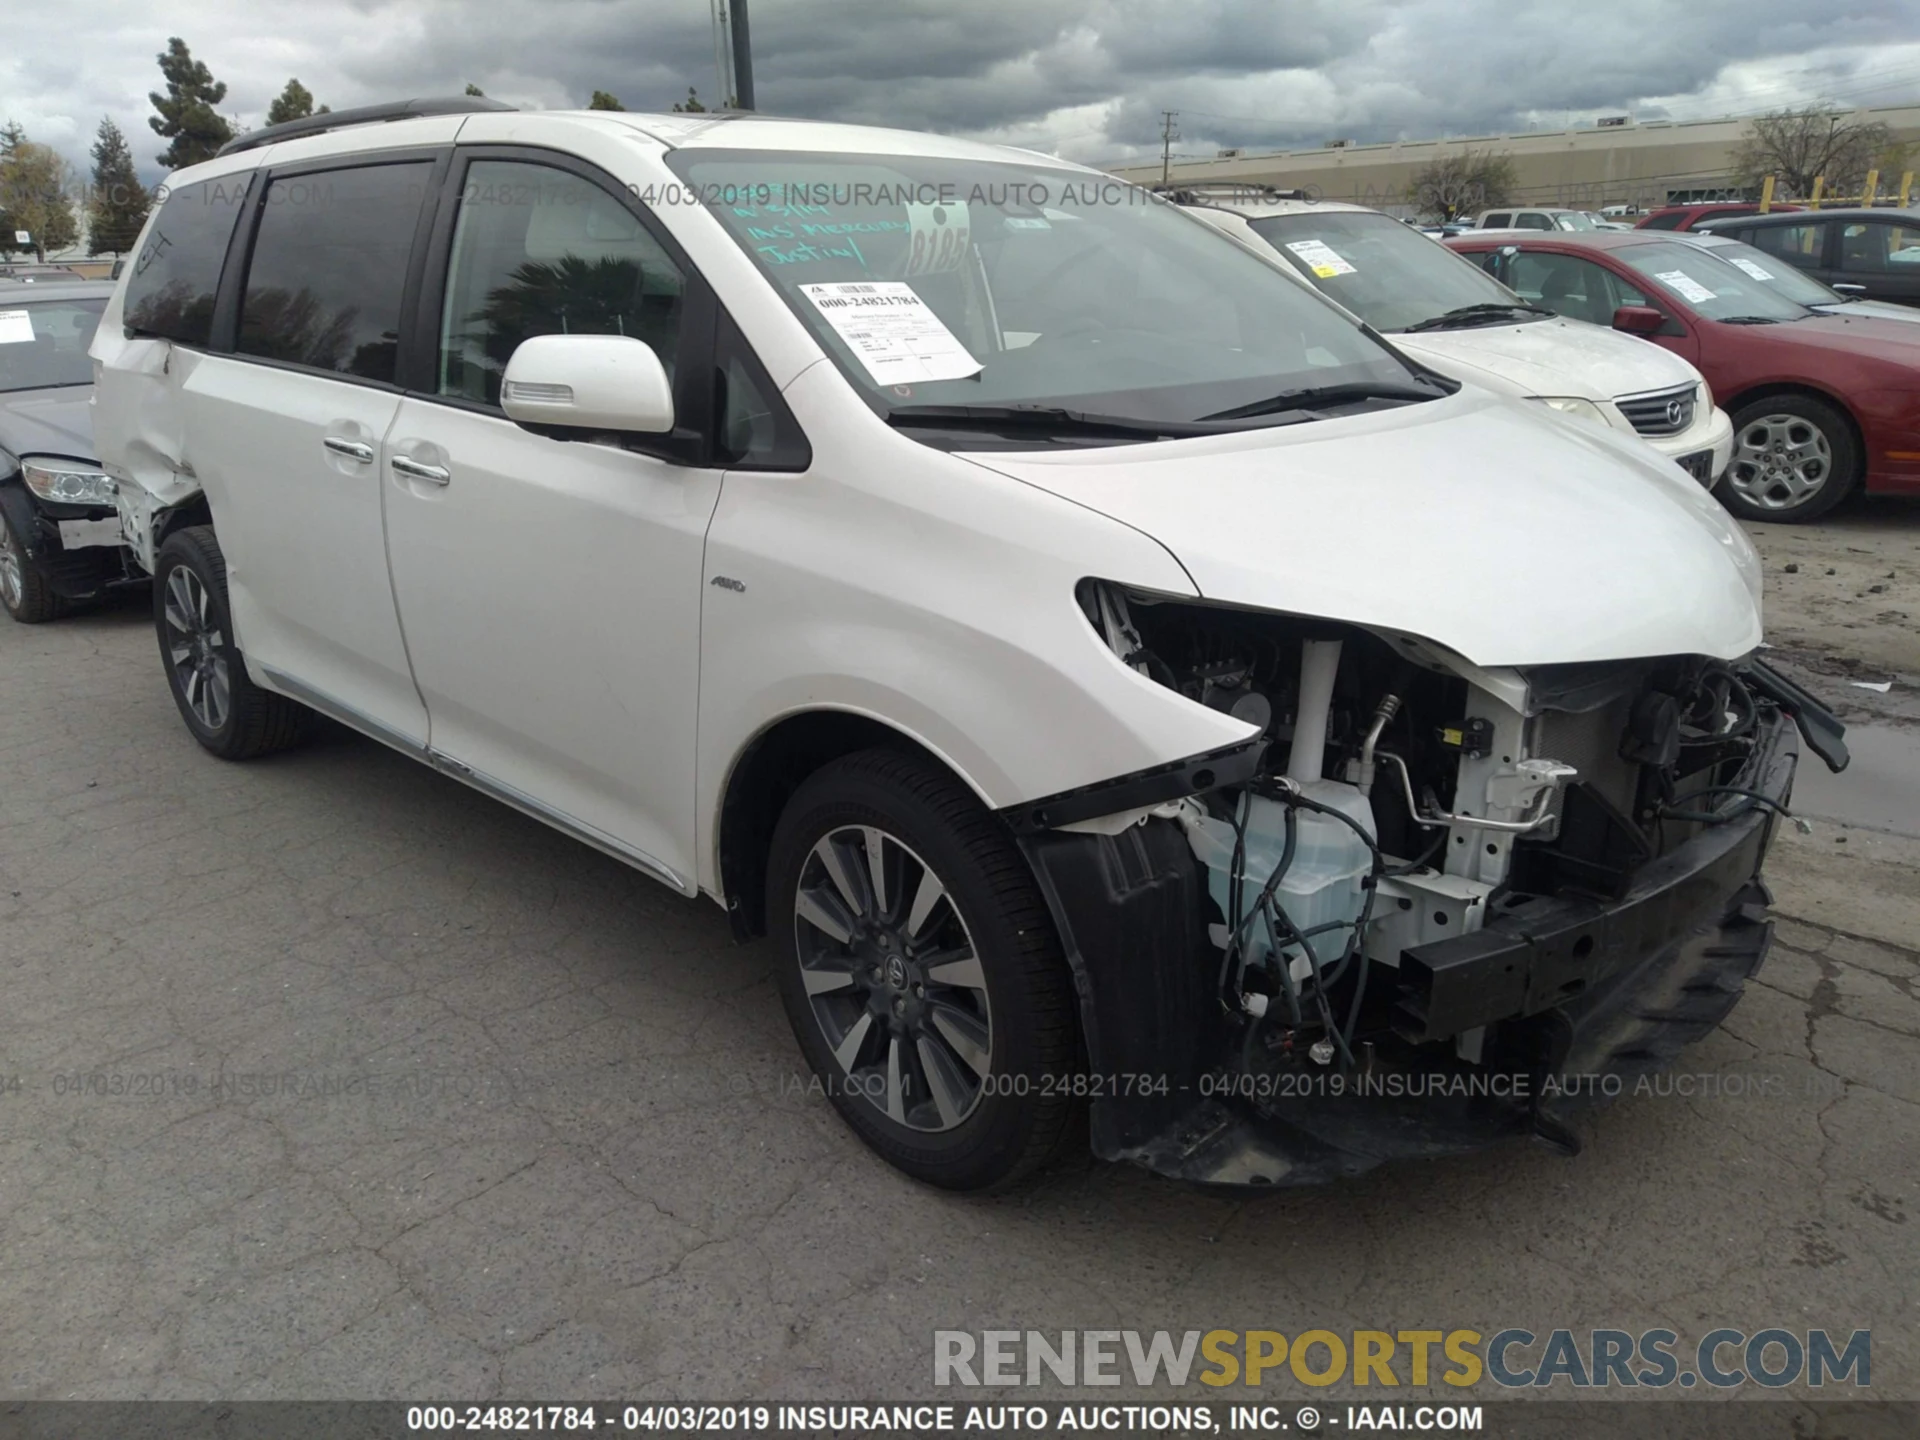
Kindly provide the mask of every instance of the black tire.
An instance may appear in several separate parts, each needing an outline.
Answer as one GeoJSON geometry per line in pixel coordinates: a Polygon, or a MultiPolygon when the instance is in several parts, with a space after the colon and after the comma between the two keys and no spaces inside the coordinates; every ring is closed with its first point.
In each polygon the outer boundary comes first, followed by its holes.
{"type": "MultiPolygon", "coordinates": [[[[779,984],[789,1017],[808,1063],[843,1118],[879,1156],[917,1180],[958,1192],[1005,1188],[1052,1161],[1077,1128],[1079,1105],[1069,1094],[1079,1051],[1075,989],[1050,915],[1026,863],[1003,825],[952,777],[920,758],[872,749],[831,762],[806,780],[786,805],[771,842],[766,915],[780,953],[779,984]],[[802,877],[825,875],[817,845],[852,844],[848,832],[884,831],[879,849],[888,905],[871,904],[869,927],[846,946],[800,915],[802,877]],[[867,1010],[881,1007],[854,1048],[874,1059],[843,1068],[817,1003],[853,1017],[839,1033],[844,1044],[867,1010]],[[846,958],[849,976],[873,976],[825,998],[810,994],[803,969],[803,946],[816,962],[809,973],[825,974],[822,957],[846,958]],[[962,1009],[987,1017],[986,1044],[941,1047],[934,1031],[952,1037],[962,1009]],[[923,873],[931,873],[945,891],[916,930],[909,925],[923,873]],[[965,986],[934,980],[928,969],[953,973],[962,950],[955,936],[969,943],[979,966],[965,986]],[[890,1094],[872,1083],[898,1074],[890,1094]],[[951,1058],[973,1055],[966,1069],[951,1058]],[[891,978],[897,960],[905,978],[891,978]]],[[[857,841],[855,883],[873,900],[867,840],[857,841]]]]}
{"type": "Polygon", "coordinates": [[[63,599],[52,589],[42,568],[26,555],[26,542],[15,531],[4,511],[0,511],[0,604],[16,622],[28,624],[43,623],[59,617],[66,609],[63,599]]]}
{"type": "Polygon", "coordinates": [[[1734,454],[1716,492],[1728,511],[1745,520],[1772,523],[1805,523],[1825,515],[1857,489],[1865,472],[1860,446],[1849,418],[1833,404],[1809,394],[1779,394],[1743,406],[1733,417],[1734,454]],[[1809,463],[1824,471],[1817,485],[1806,488],[1809,463]]]}
{"type": "Polygon", "coordinates": [[[162,661],[176,705],[194,738],[211,753],[229,761],[249,759],[293,746],[307,737],[315,713],[297,702],[252,684],[234,639],[223,555],[211,526],[193,526],[170,533],[157,554],[152,590],[154,619],[162,661]]]}

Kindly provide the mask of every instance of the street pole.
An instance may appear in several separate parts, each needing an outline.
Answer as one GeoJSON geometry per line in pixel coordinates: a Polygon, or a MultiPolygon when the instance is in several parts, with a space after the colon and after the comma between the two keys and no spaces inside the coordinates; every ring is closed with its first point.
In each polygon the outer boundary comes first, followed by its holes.
{"type": "Polygon", "coordinates": [[[748,0],[732,0],[732,36],[735,88],[734,104],[741,110],[751,111],[755,109],[754,82],[752,64],[748,0]]]}
{"type": "Polygon", "coordinates": [[[1174,139],[1179,138],[1173,124],[1178,112],[1169,110],[1163,112],[1163,165],[1162,186],[1170,184],[1170,165],[1171,145],[1174,139]]]}

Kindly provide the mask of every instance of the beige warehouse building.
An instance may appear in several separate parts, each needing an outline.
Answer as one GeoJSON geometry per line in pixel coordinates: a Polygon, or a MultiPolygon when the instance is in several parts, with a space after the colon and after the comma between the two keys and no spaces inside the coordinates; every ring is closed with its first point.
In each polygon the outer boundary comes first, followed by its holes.
{"type": "MultiPolygon", "coordinates": [[[[1174,162],[1170,178],[1185,183],[1243,184],[1305,189],[1320,199],[1349,201],[1386,208],[1402,208],[1413,173],[1437,157],[1467,150],[1494,152],[1512,160],[1516,178],[1512,201],[1598,210],[1602,205],[1627,204],[1642,207],[1730,196],[1733,151],[1749,131],[1746,118],[1692,121],[1652,121],[1567,130],[1369,144],[1336,144],[1315,149],[1258,153],[1227,152],[1212,160],[1174,162]]],[[[1914,164],[1920,164],[1920,105],[1866,109],[1853,112],[1858,120],[1883,123],[1914,150],[1914,164]]],[[[1160,164],[1117,167],[1115,173],[1143,185],[1160,182],[1160,164]]],[[[1882,193],[1899,188],[1899,175],[1882,177],[1882,193]]]]}

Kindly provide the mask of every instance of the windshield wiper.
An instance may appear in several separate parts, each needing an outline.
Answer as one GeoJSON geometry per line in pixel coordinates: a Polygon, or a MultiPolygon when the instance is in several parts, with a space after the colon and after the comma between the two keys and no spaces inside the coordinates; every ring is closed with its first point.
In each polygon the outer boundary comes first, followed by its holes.
{"type": "Polygon", "coordinates": [[[1314,387],[1284,392],[1265,399],[1199,417],[1202,422],[1217,422],[1279,414],[1291,411],[1309,412],[1376,399],[1411,402],[1425,401],[1438,398],[1442,391],[1432,388],[1407,384],[1358,382],[1314,387]]]}
{"type": "Polygon", "coordinates": [[[1558,313],[1547,308],[1522,301],[1504,303],[1483,303],[1463,306],[1405,327],[1403,333],[1414,333],[1455,327],[1481,319],[1488,319],[1515,313],[1530,313],[1549,316],[1558,313]]]}
{"type": "Polygon", "coordinates": [[[1779,323],[1776,317],[1753,315],[1722,317],[1721,323],[1744,325],[1757,325],[1779,323]]]}
{"type": "Polygon", "coordinates": [[[1218,433],[1218,427],[1187,421],[1163,421],[1076,411],[1060,407],[1025,404],[1003,405],[911,405],[891,407],[885,418],[890,425],[1006,431],[1038,430],[1067,434],[1175,438],[1218,433]]]}

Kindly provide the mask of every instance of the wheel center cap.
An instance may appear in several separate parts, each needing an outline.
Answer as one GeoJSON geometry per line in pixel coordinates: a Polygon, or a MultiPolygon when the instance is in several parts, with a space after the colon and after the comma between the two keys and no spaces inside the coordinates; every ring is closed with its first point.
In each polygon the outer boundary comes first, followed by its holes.
{"type": "Polygon", "coordinates": [[[905,990],[907,983],[907,971],[903,958],[897,955],[889,955],[885,962],[885,974],[888,985],[896,991],[905,990]]]}

